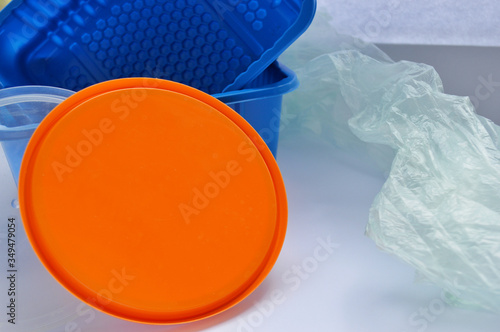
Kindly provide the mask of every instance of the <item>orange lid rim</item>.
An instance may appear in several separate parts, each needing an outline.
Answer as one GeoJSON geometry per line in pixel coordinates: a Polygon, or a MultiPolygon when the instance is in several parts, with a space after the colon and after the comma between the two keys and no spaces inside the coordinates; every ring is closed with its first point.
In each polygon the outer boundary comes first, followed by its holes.
{"type": "Polygon", "coordinates": [[[226,302],[222,303],[217,307],[202,314],[191,316],[172,317],[171,313],[159,314],[154,318],[150,317],[146,318],[138,311],[137,315],[125,315],[119,312],[91,303],[67,284],[46,259],[44,252],[38,245],[36,236],[31,227],[29,222],[23,222],[27,235],[32,246],[42,263],[57,281],[75,296],[100,311],[119,318],[135,322],[160,325],[185,323],[199,320],[216,315],[232,307],[242,301],[259,286],[271,271],[279,255],[284,242],[286,232],[287,208],[286,192],[281,174],[274,157],[261,137],[243,118],[228,106],[213,97],[198,90],[185,85],[165,80],[148,78],[127,78],[102,83],[89,87],[70,97],[54,109],[42,122],[33,135],[27,148],[21,167],[19,182],[19,195],[21,215],[24,221],[30,221],[29,194],[33,164],[37,157],[41,143],[45,136],[58,121],[77,106],[106,92],[138,88],[167,90],[180,93],[199,100],[214,108],[227,117],[245,133],[252,142],[267,166],[274,185],[277,208],[277,221],[271,247],[261,265],[245,285],[238,289],[238,293],[226,302]]]}

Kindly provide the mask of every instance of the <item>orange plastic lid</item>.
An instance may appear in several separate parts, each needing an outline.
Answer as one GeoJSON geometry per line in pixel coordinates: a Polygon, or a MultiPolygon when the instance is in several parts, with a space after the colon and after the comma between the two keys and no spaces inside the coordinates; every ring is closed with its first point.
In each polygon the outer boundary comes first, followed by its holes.
{"type": "Polygon", "coordinates": [[[231,307],[246,297],[262,282],[276,261],[285,237],[287,213],[285,188],[275,160],[261,138],[246,121],[226,105],[205,93],[181,84],[155,79],[133,78],[106,82],[83,90],[66,100],[52,111],[35,132],[29,144],[22,164],[19,189],[22,218],[30,241],[40,259],[53,276],[69,291],[86,303],[106,313],[129,320],[154,324],[182,323],[208,317],[231,307]]]}

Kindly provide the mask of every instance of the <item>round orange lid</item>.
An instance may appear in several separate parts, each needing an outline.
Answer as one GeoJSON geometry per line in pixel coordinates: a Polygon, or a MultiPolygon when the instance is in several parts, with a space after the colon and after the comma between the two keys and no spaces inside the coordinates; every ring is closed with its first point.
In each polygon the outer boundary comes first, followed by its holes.
{"type": "Polygon", "coordinates": [[[276,261],[285,237],[287,213],[285,188],[276,162],[261,138],[246,121],[226,105],[205,93],[181,84],[155,79],[133,78],[105,82],[86,89],[69,98],[53,110],[36,130],[28,146],[21,168],[19,190],[22,217],[30,241],[39,258],[54,277],[69,291],[86,303],[106,313],[129,320],[154,324],[182,323],[208,317],[231,307],[246,297],[262,282],[276,261]]]}

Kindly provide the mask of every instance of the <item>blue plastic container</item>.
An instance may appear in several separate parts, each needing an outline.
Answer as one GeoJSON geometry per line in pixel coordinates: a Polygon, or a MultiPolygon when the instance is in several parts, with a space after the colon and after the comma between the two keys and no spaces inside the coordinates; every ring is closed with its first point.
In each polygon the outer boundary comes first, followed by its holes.
{"type": "Polygon", "coordinates": [[[295,73],[291,70],[277,61],[269,67],[246,88],[238,91],[216,94],[214,96],[231,107],[249,122],[265,141],[272,153],[276,156],[280,130],[282,103],[283,95],[294,90],[299,86],[299,82],[295,73]]]}
{"type": "Polygon", "coordinates": [[[76,91],[93,84],[112,79],[127,77],[157,77],[186,84],[211,94],[240,90],[259,75],[296,39],[307,29],[313,19],[317,0],[83,0],[79,1],[61,0],[13,0],[0,14],[0,86],[41,85],[59,87],[76,91]]]}
{"type": "MultiPolygon", "coordinates": [[[[24,86],[4,89],[0,89],[0,140],[13,174],[14,178],[17,184],[21,161],[28,142],[32,134],[41,120],[56,106],[75,92],[59,88],[40,86],[24,86]]],[[[289,69],[275,62],[246,88],[238,91],[213,95],[231,107],[241,115],[257,130],[269,147],[275,156],[279,137],[279,131],[282,99],[283,95],[296,89],[299,83],[295,74],[289,69]]]]}

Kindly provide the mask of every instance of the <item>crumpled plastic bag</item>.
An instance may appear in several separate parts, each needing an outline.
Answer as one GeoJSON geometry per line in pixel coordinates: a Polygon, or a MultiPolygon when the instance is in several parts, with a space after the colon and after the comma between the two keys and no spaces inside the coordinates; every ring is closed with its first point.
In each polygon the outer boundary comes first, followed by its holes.
{"type": "Polygon", "coordinates": [[[376,144],[368,144],[362,141],[353,134],[348,125],[348,121],[353,115],[352,111],[345,102],[341,93],[336,69],[327,55],[333,53],[345,50],[358,50],[375,59],[385,62],[392,63],[391,59],[383,52],[374,45],[349,36],[337,33],[333,28],[327,8],[322,7],[323,3],[318,1],[318,10],[314,20],[308,30],[280,57],[280,61],[295,71],[300,81],[300,89],[286,95],[283,107],[280,141],[296,143],[298,137],[328,144],[334,147],[351,153],[358,157],[351,163],[354,168],[366,164],[363,170],[380,175],[387,174],[394,158],[394,151],[388,147],[376,144]],[[373,162],[378,167],[372,168],[373,162]]]}
{"type": "Polygon", "coordinates": [[[469,98],[444,94],[439,76],[431,66],[407,62],[392,64],[382,63],[355,52],[347,52],[330,56],[338,71],[342,94],[355,114],[349,121],[350,128],[363,141],[391,146],[396,152],[389,176],[370,211],[367,233],[381,249],[396,255],[416,268],[422,277],[447,290],[458,303],[500,312],[500,129],[494,123],[476,114],[469,98]]]}
{"type": "Polygon", "coordinates": [[[420,277],[445,289],[450,303],[500,312],[500,127],[475,113],[469,98],[445,94],[438,74],[431,66],[404,61],[396,63],[383,58],[375,59],[363,54],[361,49],[352,44],[352,50],[340,51],[319,56],[296,68],[303,87],[286,101],[285,113],[291,124],[283,131],[306,131],[312,135],[340,146],[366,153],[388,171],[386,181],[371,208],[366,232],[382,250],[394,254],[413,266],[420,277]]]}

